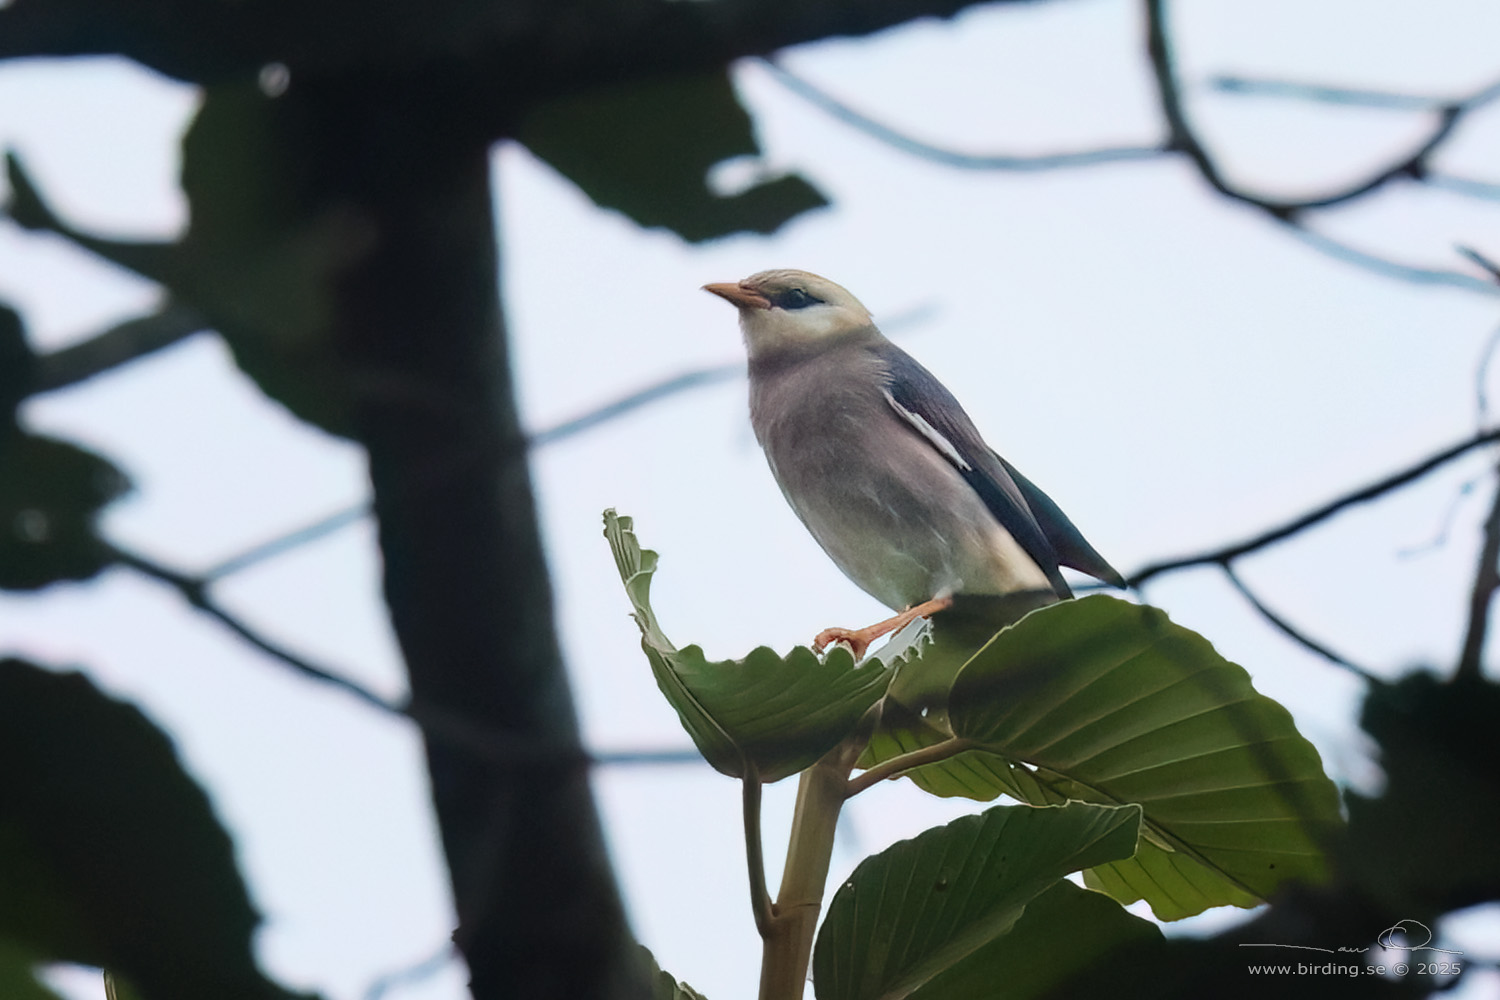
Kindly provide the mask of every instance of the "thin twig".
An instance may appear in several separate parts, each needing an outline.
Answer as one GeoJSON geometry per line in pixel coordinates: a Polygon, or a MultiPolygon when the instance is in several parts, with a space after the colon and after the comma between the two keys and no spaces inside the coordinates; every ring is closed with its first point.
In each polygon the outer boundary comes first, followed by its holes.
{"type": "Polygon", "coordinates": [[[1472,478],[1461,484],[1440,521],[1437,530],[1429,540],[1401,548],[1396,551],[1397,558],[1405,559],[1417,557],[1431,551],[1439,550],[1446,545],[1459,512],[1465,502],[1480,482],[1480,478],[1472,478]]]}
{"type": "Polygon", "coordinates": [[[742,803],[744,832],[752,911],[759,936],[764,940],[770,936],[774,912],[766,881],[761,826],[762,783],[754,764],[746,760],[742,783],[742,803]]]}
{"type": "Polygon", "coordinates": [[[1305,634],[1267,606],[1250,589],[1227,561],[1221,566],[1231,583],[1262,617],[1289,638],[1316,654],[1372,684],[1377,683],[1379,679],[1370,671],[1358,665],[1305,634]]]}
{"type": "Polygon", "coordinates": [[[312,542],[366,518],[372,511],[370,503],[366,500],[357,505],[345,508],[305,526],[254,546],[205,570],[202,574],[204,582],[213,582],[312,542]]]}
{"type": "Polygon", "coordinates": [[[845,797],[852,797],[881,782],[897,776],[908,770],[945,760],[972,749],[978,745],[967,739],[954,737],[944,741],[902,754],[879,763],[849,780],[845,797]]]}
{"type": "MultiPolygon", "coordinates": [[[[1473,248],[1463,245],[1459,245],[1454,248],[1461,254],[1488,272],[1496,282],[1500,284],[1500,264],[1473,248]]],[[[1497,185],[1497,190],[1500,190],[1500,185],[1497,185]]]]}
{"type": "Polygon", "coordinates": [[[696,765],[705,763],[704,758],[694,747],[662,750],[636,750],[596,751],[589,754],[593,763],[600,766],[673,765],[696,765]]]}
{"type": "Polygon", "coordinates": [[[746,369],[744,363],[738,362],[690,371],[663,379],[546,429],[535,432],[528,437],[531,447],[541,447],[579,434],[601,424],[652,403],[687,390],[726,381],[742,375],[746,369]]]}
{"type": "Polygon", "coordinates": [[[1268,547],[1293,536],[1348,508],[1380,497],[1471,451],[1500,440],[1500,430],[1491,430],[1449,447],[1393,474],[1364,487],[1339,497],[1281,525],[1263,532],[1241,542],[1202,553],[1150,564],[1127,577],[1127,585],[1135,590],[1156,576],[1188,568],[1207,565],[1222,565],[1249,553],[1268,547]]]}
{"type": "Polygon", "coordinates": [[[1476,368],[1475,383],[1476,423],[1481,429],[1489,423],[1489,403],[1487,385],[1491,365],[1497,349],[1500,345],[1500,326],[1490,333],[1482,349],[1480,361],[1476,368]]]}
{"type": "Polygon", "coordinates": [[[38,357],[30,389],[36,392],[54,391],[92,378],[176,343],[196,333],[209,329],[209,324],[197,310],[178,302],[169,301],[156,313],[120,323],[82,342],[38,357]]]}
{"type": "Polygon", "coordinates": [[[893,148],[938,164],[961,169],[1022,172],[1043,171],[1149,159],[1162,156],[1167,151],[1160,146],[1132,145],[1047,154],[973,154],[942,147],[913,138],[853,108],[772,60],[767,59],[760,62],[780,84],[837,120],[893,148]]]}
{"type": "Polygon", "coordinates": [[[1209,86],[1222,92],[1248,96],[1294,99],[1341,105],[1404,111],[1429,111],[1455,105],[1470,107],[1480,106],[1500,96],[1500,80],[1464,97],[1437,97],[1398,92],[1226,75],[1210,79],[1209,86]]]}
{"type": "Polygon", "coordinates": [[[115,562],[172,587],[192,606],[220,622],[247,643],[304,676],[337,687],[361,701],[386,713],[401,716],[409,714],[405,706],[391,702],[354,681],[335,672],[319,666],[262,636],[224,608],[213,599],[204,580],[179,573],[136,553],[114,546],[111,553],[115,562]]]}
{"type": "Polygon", "coordinates": [[[1500,200],[1500,183],[1459,176],[1436,170],[1429,170],[1423,178],[1424,183],[1435,189],[1447,191],[1469,197],[1490,200],[1500,200]]]}
{"type": "Polygon", "coordinates": [[[1492,600],[1500,584],[1500,542],[1500,467],[1497,467],[1497,480],[1495,497],[1483,531],[1483,541],[1471,595],[1467,630],[1454,680],[1479,682],[1483,675],[1483,656],[1492,600]]]}
{"type": "Polygon", "coordinates": [[[656,750],[624,750],[585,754],[572,744],[553,746],[530,738],[473,725],[459,713],[429,704],[390,701],[336,671],[320,666],[265,637],[218,603],[210,592],[211,581],[178,572],[137,553],[113,545],[111,554],[115,562],[169,586],[193,607],[220,622],[248,644],[305,677],[335,687],[383,713],[412,721],[429,737],[462,746],[476,757],[499,766],[536,766],[569,767],[597,765],[682,764],[702,760],[695,751],[684,749],[656,750]]]}
{"type": "Polygon", "coordinates": [[[1329,207],[1362,198],[1398,179],[1421,179],[1432,156],[1451,136],[1464,114],[1499,95],[1488,88],[1467,98],[1437,105],[1431,109],[1439,119],[1429,135],[1411,152],[1362,180],[1322,195],[1300,199],[1279,199],[1238,187],[1227,179],[1198,137],[1186,115],[1170,49],[1165,0],[1144,0],[1147,26],[1147,50],[1156,83],[1160,106],[1168,128],[1168,148],[1183,153],[1192,161],[1205,181],[1222,195],[1257,208],[1278,219],[1291,220],[1306,210],[1329,207]]]}
{"type": "Polygon", "coordinates": [[[446,942],[429,956],[407,967],[382,974],[366,988],[363,1000],[383,1000],[387,993],[400,987],[419,984],[452,964],[457,955],[453,942],[446,942]]]}
{"type": "Polygon", "coordinates": [[[1364,269],[1380,276],[1419,285],[1453,287],[1490,296],[1500,295],[1500,285],[1460,272],[1407,264],[1385,258],[1342,242],[1297,222],[1283,220],[1289,232],[1306,244],[1332,258],[1364,269]]]}

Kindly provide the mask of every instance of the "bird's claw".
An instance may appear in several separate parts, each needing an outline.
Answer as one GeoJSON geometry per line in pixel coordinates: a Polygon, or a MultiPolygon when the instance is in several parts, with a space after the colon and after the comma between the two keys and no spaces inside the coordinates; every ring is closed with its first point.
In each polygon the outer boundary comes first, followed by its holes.
{"type": "Polygon", "coordinates": [[[813,651],[820,654],[831,644],[844,643],[849,647],[856,663],[861,660],[875,637],[867,635],[868,629],[853,630],[845,628],[834,627],[825,629],[816,636],[812,643],[813,651]]]}

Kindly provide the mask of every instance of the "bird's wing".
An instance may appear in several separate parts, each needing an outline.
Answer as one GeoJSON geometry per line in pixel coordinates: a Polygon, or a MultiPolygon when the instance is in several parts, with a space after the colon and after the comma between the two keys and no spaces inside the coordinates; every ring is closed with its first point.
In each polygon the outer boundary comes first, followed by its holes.
{"type": "MultiPolygon", "coordinates": [[[[955,397],[924,367],[899,347],[885,342],[875,349],[886,369],[885,397],[897,414],[951,464],[980,497],[990,511],[1047,576],[1059,596],[1070,597],[1072,592],[1059,572],[1059,554],[1028,499],[1012,470],[985,444],[978,431],[955,397]]],[[[1067,522],[1050,499],[1042,506],[1067,522]]],[[[1046,500],[1045,496],[1023,479],[1019,480],[1046,500]]],[[[1068,524],[1074,536],[1078,532],[1068,524]]]]}
{"type": "Polygon", "coordinates": [[[1089,543],[1051,498],[1002,457],[995,453],[995,457],[1014,480],[1032,512],[1057,554],[1061,564],[1080,571],[1118,588],[1126,588],[1126,581],[1089,543]]]}

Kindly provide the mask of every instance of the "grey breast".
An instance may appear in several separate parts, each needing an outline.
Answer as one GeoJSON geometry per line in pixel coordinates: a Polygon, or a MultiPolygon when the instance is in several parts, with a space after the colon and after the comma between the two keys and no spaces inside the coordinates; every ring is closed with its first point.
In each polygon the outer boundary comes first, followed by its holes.
{"type": "Polygon", "coordinates": [[[987,549],[985,537],[995,530],[993,519],[976,494],[946,460],[899,419],[883,393],[883,363],[871,348],[884,340],[872,330],[873,336],[847,338],[808,357],[775,359],[751,367],[751,422],[783,495],[820,545],[849,578],[888,607],[899,609],[966,587],[986,591],[985,580],[964,580],[987,572],[984,567],[967,565],[965,554],[987,549]]]}

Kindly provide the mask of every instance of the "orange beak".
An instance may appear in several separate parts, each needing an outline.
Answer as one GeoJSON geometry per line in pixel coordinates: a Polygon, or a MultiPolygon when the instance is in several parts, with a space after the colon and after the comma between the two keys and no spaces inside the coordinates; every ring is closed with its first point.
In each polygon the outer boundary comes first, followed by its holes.
{"type": "Polygon", "coordinates": [[[770,309],[771,302],[759,292],[747,287],[740,283],[713,283],[704,285],[703,289],[721,297],[740,308],[770,309]]]}

